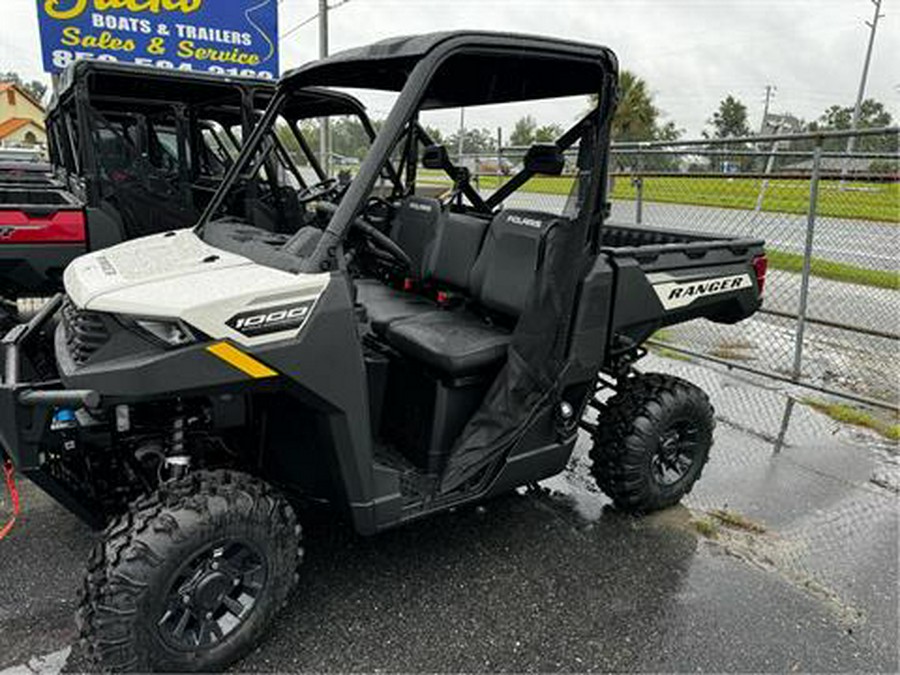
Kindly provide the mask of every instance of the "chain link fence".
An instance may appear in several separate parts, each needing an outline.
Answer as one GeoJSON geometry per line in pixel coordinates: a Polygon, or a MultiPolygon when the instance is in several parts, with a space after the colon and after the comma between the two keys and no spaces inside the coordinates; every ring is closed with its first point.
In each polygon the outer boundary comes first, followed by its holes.
{"type": "MultiPolygon", "coordinates": [[[[789,392],[789,404],[784,414],[765,414],[760,434],[783,441],[795,400],[818,399],[829,394],[875,410],[890,423],[896,424],[900,392],[900,160],[897,128],[851,132],[614,145],[611,160],[612,223],[734,237],[755,236],[766,240],[769,263],[764,309],[752,318],[732,327],[699,320],[659,331],[651,343],[676,371],[685,358],[762,379],[761,384],[789,392]],[[855,138],[853,153],[846,153],[849,138],[855,138]]],[[[562,213],[573,185],[576,153],[571,152],[561,177],[535,177],[506,203],[511,207],[562,213]]],[[[526,148],[504,148],[501,152],[458,158],[476,177],[482,194],[490,194],[520,168],[526,148]]],[[[439,181],[439,177],[424,175],[422,181],[439,181]]]]}

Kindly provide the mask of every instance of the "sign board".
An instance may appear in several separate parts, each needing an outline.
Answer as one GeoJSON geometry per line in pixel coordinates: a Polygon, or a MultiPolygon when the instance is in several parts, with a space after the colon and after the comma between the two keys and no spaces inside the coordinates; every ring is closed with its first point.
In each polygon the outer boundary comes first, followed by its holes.
{"type": "Polygon", "coordinates": [[[57,73],[77,59],[99,59],[168,68],[272,79],[279,77],[278,30],[278,0],[37,0],[44,66],[47,72],[57,73]]]}

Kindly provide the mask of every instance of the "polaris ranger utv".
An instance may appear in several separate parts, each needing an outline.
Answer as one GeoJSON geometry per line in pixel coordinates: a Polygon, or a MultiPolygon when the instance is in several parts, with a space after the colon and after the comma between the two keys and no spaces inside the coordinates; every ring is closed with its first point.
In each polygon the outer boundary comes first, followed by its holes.
{"type": "Polygon", "coordinates": [[[393,39],[335,55],[289,72],[195,229],[166,232],[84,256],[66,269],[64,294],[6,337],[7,381],[0,389],[0,437],[19,470],[103,534],[90,559],[79,619],[84,642],[102,667],[113,670],[216,671],[252,648],[289,595],[302,554],[296,506],[306,499],[331,502],[362,535],[376,533],[563,472],[582,426],[593,436],[593,475],[619,508],[642,513],[674,504],[692,487],[707,460],[715,420],[705,393],[679,378],[635,373],[645,339],[660,327],[700,318],[736,323],[760,307],[765,271],[763,242],[750,239],[719,240],[675,231],[641,229],[605,224],[610,123],[617,103],[617,60],[607,48],[561,40],[464,31],[393,39]],[[370,88],[399,94],[357,175],[348,185],[328,180],[300,195],[318,219],[290,234],[276,234],[235,217],[218,217],[229,196],[263,178],[275,119],[310,87],[370,88]],[[554,143],[530,148],[521,171],[488,197],[481,193],[419,121],[424,111],[597,94],[597,106],[554,143]],[[562,214],[504,207],[531,177],[562,173],[566,148],[579,150],[572,191],[562,214]],[[17,362],[58,314],[54,338],[59,378],[45,383],[20,381],[17,362]],[[440,200],[416,194],[418,165],[446,172],[454,187],[440,200]],[[391,195],[374,194],[375,183],[394,159],[403,169],[391,195]],[[582,420],[590,406],[599,411],[596,423],[582,420]]]}

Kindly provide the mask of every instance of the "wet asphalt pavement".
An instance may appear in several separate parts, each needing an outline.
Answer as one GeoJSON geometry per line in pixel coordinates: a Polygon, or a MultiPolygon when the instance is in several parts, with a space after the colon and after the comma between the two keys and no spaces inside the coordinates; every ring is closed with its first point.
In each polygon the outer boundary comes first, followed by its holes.
{"type": "MultiPolygon", "coordinates": [[[[617,514],[591,484],[582,442],[567,473],[544,483],[540,492],[523,492],[368,539],[358,537],[346,526],[319,513],[307,525],[307,557],[298,589],[263,645],[233,668],[237,671],[503,671],[510,672],[617,671],[898,671],[898,507],[896,449],[804,410],[781,456],[752,429],[742,430],[728,420],[739,413],[745,382],[704,370],[703,381],[722,412],[713,459],[686,505],[640,520],[617,514]],[[761,525],[759,533],[718,523],[714,540],[699,534],[692,522],[721,507],[761,525]]],[[[0,544],[0,674],[81,670],[87,665],[75,643],[72,612],[92,534],[29,484],[23,488],[24,516],[10,538],[0,544]],[[33,659],[56,653],[44,662],[33,659]]],[[[777,393],[754,393],[776,403],[777,393]]]]}

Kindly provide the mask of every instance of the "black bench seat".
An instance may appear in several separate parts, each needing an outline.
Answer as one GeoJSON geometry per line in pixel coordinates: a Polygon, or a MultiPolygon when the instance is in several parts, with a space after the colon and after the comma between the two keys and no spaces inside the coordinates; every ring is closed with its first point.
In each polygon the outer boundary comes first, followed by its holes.
{"type": "Polygon", "coordinates": [[[504,362],[512,336],[512,329],[523,309],[539,265],[544,236],[558,218],[548,213],[506,210],[497,215],[491,223],[477,259],[471,264],[466,292],[468,302],[451,309],[440,309],[430,301],[409,293],[376,291],[366,291],[379,324],[375,330],[398,352],[449,377],[461,377],[497,368],[504,362]],[[395,318],[388,320],[392,302],[396,304],[395,318]]]}
{"type": "Polygon", "coordinates": [[[511,331],[492,325],[481,318],[465,311],[433,311],[393,322],[388,326],[386,337],[388,344],[403,354],[445,375],[456,378],[484,372],[497,367],[504,362],[512,335],[511,331]]]}

